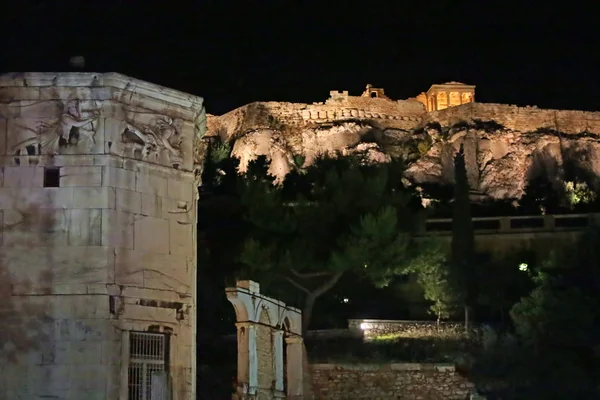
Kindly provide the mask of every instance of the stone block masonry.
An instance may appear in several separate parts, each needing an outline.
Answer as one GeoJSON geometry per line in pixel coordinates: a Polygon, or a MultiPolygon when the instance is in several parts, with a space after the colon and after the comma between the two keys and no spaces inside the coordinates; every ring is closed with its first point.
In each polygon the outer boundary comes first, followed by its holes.
{"type": "Polygon", "coordinates": [[[354,365],[336,364],[311,364],[312,384],[315,400],[347,400],[351,399],[374,400],[396,400],[400,399],[439,400],[463,400],[469,398],[474,386],[467,378],[460,376],[452,365],[442,364],[409,364],[392,364],[380,365],[358,364],[354,365]]]}
{"type": "Polygon", "coordinates": [[[203,133],[204,110],[203,99],[117,74],[21,73],[0,76],[0,296],[1,300],[0,359],[5,368],[0,380],[0,399],[35,398],[78,399],[90,398],[145,399],[160,390],[172,390],[172,400],[195,399],[195,320],[197,167],[201,160],[194,159],[194,147],[203,133]]]}

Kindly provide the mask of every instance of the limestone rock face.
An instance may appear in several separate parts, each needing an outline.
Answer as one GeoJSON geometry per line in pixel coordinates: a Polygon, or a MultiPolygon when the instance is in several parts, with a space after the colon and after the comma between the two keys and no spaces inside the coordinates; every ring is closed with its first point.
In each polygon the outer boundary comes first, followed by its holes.
{"type": "Polygon", "coordinates": [[[360,153],[369,162],[387,162],[393,157],[402,157],[409,162],[406,176],[416,184],[427,183],[452,184],[454,172],[453,159],[460,146],[464,147],[469,181],[473,189],[494,199],[512,199],[521,197],[529,180],[545,174],[551,179],[560,178],[568,164],[595,176],[600,176],[600,113],[578,111],[544,110],[533,107],[480,103],[471,103],[428,113],[410,101],[396,102],[389,100],[369,103],[369,99],[362,99],[360,105],[328,102],[324,104],[268,103],[253,103],[221,116],[208,116],[208,135],[233,142],[233,155],[240,158],[240,171],[244,172],[248,162],[261,155],[266,155],[271,162],[271,173],[281,180],[289,171],[310,165],[319,155],[360,153]]]}

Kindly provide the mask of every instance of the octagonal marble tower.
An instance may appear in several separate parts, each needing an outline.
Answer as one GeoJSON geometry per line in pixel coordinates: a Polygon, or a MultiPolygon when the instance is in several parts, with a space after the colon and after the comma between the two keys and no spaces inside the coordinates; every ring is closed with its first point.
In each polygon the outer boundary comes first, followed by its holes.
{"type": "Polygon", "coordinates": [[[114,73],[19,73],[0,76],[0,345],[0,361],[4,367],[0,379],[0,399],[161,399],[186,400],[195,398],[195,321],[197,168],[201,160],[194,159],[194,144],[199,141],[205,130],[203,99],[114,73]]]}

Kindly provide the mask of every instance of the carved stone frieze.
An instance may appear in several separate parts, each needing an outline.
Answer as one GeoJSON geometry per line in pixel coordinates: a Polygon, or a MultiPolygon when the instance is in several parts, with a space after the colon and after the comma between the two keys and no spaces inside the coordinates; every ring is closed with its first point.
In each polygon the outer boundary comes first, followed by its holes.
{"type": "Polygon", "coordinates": [[[77,99],[70,99],[60,102],[60,112],[55,118],[45,119],[22,119],[15,123],[14,137],[10,138],[11,145],[7,151],[12,155],[54,155],[73,152],[86,153],[92,149],[95,143],[95,136],[98,126],[102,104],[98,101],[84,101],[77,99]]]}
{"type": "MultiPolygon", "coordinates": [[[[72,74],[66,73],[13,73],[0,76],[0,155],[18,157],[13,159],[15,163],[29,162],[22,157],[65,155],[108,155],[143,161],[164,167],[182,170],[199,175],[204,155],[202,151],[195,151],[195,145],[201,141],[206,129],[206,117],[202,98],[114,73],[101,74],[91,73],[72,74]]],[[[34,157],[33,162],[40,161],[34,157]]]]}
{"type": "Polygon", "coordinates": [[[166,153],[169,162],[173,167],[178,168],[183,161],[183,157],[181,146],[183,139],[181,133],[182,121],[165,116],[157,116],[149,125],[134,125],[134,123],[126,122],[121,138],[123,144],[134,147],[134,156],[141,160],[153,162],[158,161],[163,153],[166,153]]]}

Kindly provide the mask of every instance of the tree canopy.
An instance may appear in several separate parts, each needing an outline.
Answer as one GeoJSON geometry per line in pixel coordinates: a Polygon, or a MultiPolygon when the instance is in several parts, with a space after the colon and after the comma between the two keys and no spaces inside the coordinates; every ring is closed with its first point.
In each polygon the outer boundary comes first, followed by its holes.
{"type": "Polygon", "coordinates": [[[414,194],[403,186],[400,178],[401,166],[395,163],[374,165],[366,165],[354,157],[321,158],[302,173],[291,173],[281,186],[274,185],[266,172],[265,159],[255,161],[242,181],[240,190],[245,219],[249,227],[249,235],[244,244],[239,260],[246,266],[244,274],[260,281],[268,290],[284,298],[302,301],[304,330],[308,328],[316,300],[333,288],[342,276],[349,271],[363,275],[378,285],[383,286],[396,276],[408,272],[409,261],[414,256],[411,233],[415,225],[415,213],[411,206],[414,194]]]}
{"type": "Polygon", "coordinates": [[[554,253],[539,267],[529,272],[535,285],[531,292],[512,307],[510,314],[514,327],[514,335],[499,337],[480,359],[473,370],[473,377],[480,382],[495,380],[495,393],[507,399],[527,399],[532,398],[555,399],[595,399],[600,397],[600,387],[597,382],[600,377],[600,335],[600,303],[596,297],[600,284],[600,272],[598,268],[600,260],[600,229],[594,228],[588,232],[571,247],[558,253],[554,253]]]}

